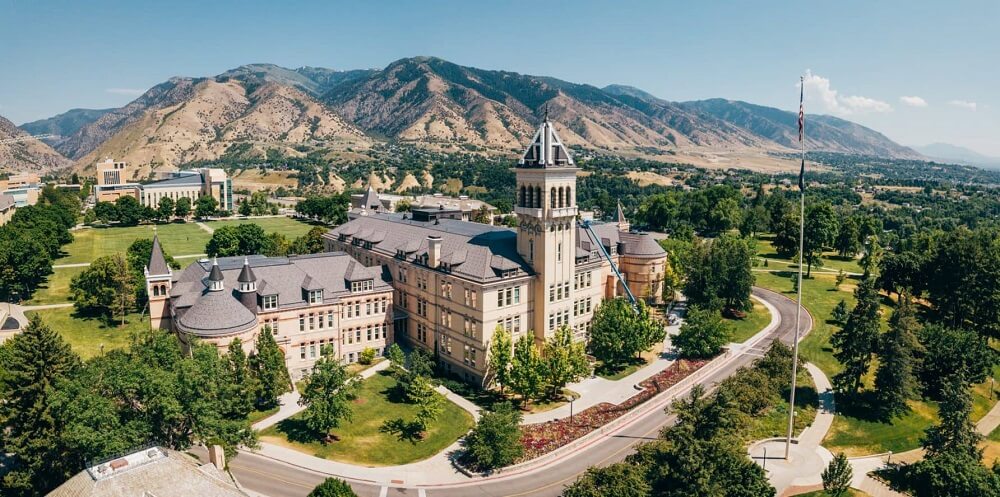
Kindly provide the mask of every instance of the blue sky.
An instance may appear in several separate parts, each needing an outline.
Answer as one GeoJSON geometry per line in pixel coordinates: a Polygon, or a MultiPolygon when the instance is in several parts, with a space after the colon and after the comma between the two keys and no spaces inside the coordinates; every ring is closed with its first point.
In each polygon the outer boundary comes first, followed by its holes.
{"type": "Polygon", "coordinates": [[[907,145],[944,141],[1000,157],[1000,2],[989,0],[944,2],[912,1],[664,1],[414,2],[365,1],[349,2],[164,1],[151,2],[0,0],[0,114],[19,124],[77,107],[95,108],[121,106],[147,88],[175,75],[210,76],[245,63],[270,62],[289,67],[308,65],[344,69],[380,67],[405,56],[432,55],[465,65],[543,75],[600,86],[612,83],[631,84],[670,101],[722,97],[795,110],[798,75],[807,74],[807,113],[833,114],[868,125],[907,145]]]}

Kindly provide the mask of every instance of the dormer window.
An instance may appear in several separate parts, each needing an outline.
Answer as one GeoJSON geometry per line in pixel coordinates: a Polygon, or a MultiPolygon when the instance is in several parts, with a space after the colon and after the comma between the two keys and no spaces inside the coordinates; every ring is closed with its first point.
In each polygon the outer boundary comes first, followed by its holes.
{"type": "Polygon", "coordinates": [[[261,297],[261,308],[264,310],[270,310],[278,308],[278,295],[266,295],[261,297]]]}
{"type": "Polygon", "coordinates": [[[323,302],[323,290],[310,290],[308,293],[308,304],[318,304],[323,302]]]}
{"type": "Polygon", "coordinates": [[[374,285],[373,280],[370,279],[366,280],[355,281],[351,282],[351,289],[352,293],[362,292],[369,291],[373,290],[374,285]]]}

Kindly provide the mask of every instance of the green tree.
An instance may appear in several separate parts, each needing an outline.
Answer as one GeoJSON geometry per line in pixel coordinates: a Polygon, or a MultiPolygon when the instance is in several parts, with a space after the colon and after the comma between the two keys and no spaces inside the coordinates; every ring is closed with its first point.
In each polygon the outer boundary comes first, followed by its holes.
{"type": "Polygon", "coordinates": [[[807,277],[811,275],[811,269],[814,264],[819,266],[824,247],[832,245],[838,232],[838,221],[831,205],[827,201],[807,206],[804,230],[804,258],[807,265],[807,277]]]}
{"type": "Polygon", "coordinates": [[[327,478],[312,490],[307,497],[357,497],[357,495],[345,481],[335,478],[327,478]]]}
{"type": "Polygon", "coordinates": [[[623,297],[603,301],[596,309],[593,317],[589,346],[591,353],[604,363],[604,367],[612,369],[622,366],[645,350],[664,339],[665,331],[662,324],[650,317],[648,308],[640,301],[635,308],[623,297]]]}
{"type": "Polygon", "coordinates": [[[750,292],[754,282],[752,263],[754,256],[753,240],[736,237],[731,234],[723,234],[710,243],[696,244],[687,255],[686,267],[687,279],[684,290],[689,302],[703,307],[722,308],[743,311],[751,309],[750,292]]]}
{"type": "Polygon", "coordinates": [[[799,239],[800,227],[798,211],[789,209],[778,220],[776,225],[774,225],[775,236],[772,243],[778,255],[783,258],[789,259],[799,252],[799,239]]]}
{"type": "Polygon", "coordinates": [[[243,343],[239,338],[235,338],[229,345],[226,358],[228,384],[231,388],[231,393],[227,396],[230,403],[229,414],[235,418],[242,418],[247,416],[253,409],[256,402],[256,397],[259,387],[250,367],[250,362],[243,348],[243,343]]]}
{"type": "Polygon", "coordinates": [[[134,226],[140,223],[145,216],[144,210],[138,200],[131,196],[126,195],[116,199],[115,206],[116,220],[123,226],[134,226]]]}
{"type": "Polygon", "coordinates": [[[96,259],[83,271],[71,279],[70,288],[76,309],[84,312],[95,311],[111,317],[119,317],[123,326],[125,316],[134,309],[136,300],[135,281],[126,257],[119,253],[113,255],[100,257],[96,259]]]}
{"type": "Polygon", "coordinates": [[[491,340],[487,365],[488,374],[491,379],[491,383],[499,384],[501,395],[503,395],[505,387],[510,382],[512,356],[513,352],[513,341],[510,332],[502,326],[498,325],[495,330],[491,340]]]}
{"type": "Polygon", "coordinates": [[[196,217],[203,218],[215,215],[217,213],[219,205],[217,200],[213,197],[209,195],[202,195],[196,200],[194,209],[195,209],[194,213],[196,217]]]}
{"type": "Polygon", "coordinates": [[[15,297],[22,298],[28,298],[46,278],[51,272],[52,263],[49,253],[42,244],[31,238],[30,234],[24,233],[16,233],[12,230],[0,228],[0,300],[12,301],[15,297]]]}
{"type": "Polygon", "coordinates": [[[96,217],[101,223],[106,224],[112,221],[116,221],[118,218],[117,208],[113,202],[98,201],[95,205],[93,210],[96,217]]]}
{"type": "Polygon", "coordinates": [[[165,221],[170,219],[174,213],[175,205],[173,200],[169,197],[164,197],[160,199],[158,204],[157,213],[158,218],[165,221]]]}
{"type": "Polygon", "coordinates": [[[979,383],[986,380],[996,360],[996,354],[985,338],[972,331],[944,327],[939,324],[930,324],[919,330],[918,335],[924,353],[918,355],[919,359],[918,373],[924,394],[933,399],[943,399],[945,387],[943,381],[957,371],[961,371],[965,380],[971,383],[979,383]]]}
{"type": "Polygon", "coordinates": [[[586,356],[585,344],[581,341],[577,342],[573,340],[573,334],[571,329],[565,325],[556,330],[552,337],[545,342],[543,354],[543,365],[544,383],[548,391],[549,398],[556,398],[567,384],[578,380],[590,373],[590,365],[586,356]]]}
{"type": "Polygon", "coordinates": [[[284,355],[278,346],[269,327],[264,327],[258,335],[256,343],[256,351],[251,357],[250,362],[259,386],[256,399],[257,410],[266,410],[278,405],[280,396],[291,390],[291,383],[285,362],[284,355]]]}
{"type": "Polygon", "coordinates": [[[834,348],[834,355],[844,367],[843,371],[837,374],[833,379],[838,391],[848,394],[855,394],[860,390],[862,377],[868,373],[873,355],[877,350],[880,333],[879,326],[879,297],[873,277],[865,277],[855,290],[856,304],[843,327],[831,336],[831,344],[834,348]]]}
{"type": "Polygon", "coordinates": [[[847,304],[845,300],[841,299],[838,303],[834,308],[831,314],[831,321],[840,326],[844,326],[846,323],[849,316],[849,312],[847,308],[847,304]]]}
{"type": "Polygon", "coordinates": [[[394,375],[398,377],[405,369],[406,358],[404,353],[397,343],[392,343],[387,350],[387,356],[390,362],[390,368],[394,375]]]}
{"type": "Polygon", "coordinates": [[[7,472],[0,481],[0,487],[12,495],[21,496],[42,495],[66,479],[75,468],[65,467],[66,454],[59,440],[61,432],[61,422],[52,410],[52,399],[58,383],[73,376],[80,369],[80,360],[61,336],[43,323],[38,314],[31,316],[23,332],[14,336],[2,346],[4,352],[0,357],[0,394],[0,429],[5,434],[0,439],[0,452],[16,455],[5,464],[7,472]]]}
{"type": "Polygon", "coordinates": [[[834,247],[838,252],[841,257],[852,257],[860,251],[862,247],[860,235],[860,227],[857,218],[853,216],[847,216],[840,225],[834,245],[834,247]]]}
{"type": "Polygon", "coordinates": [[[672,339],[672,344],[679,348],[682,357],[697,358],[705,358],[717,355],[721,349],[730,339],[732,330],[722,319],[717,311],[694,306],[688,309],[678,335],[672,339]]]}
{"type": "Polygon", "coordinates": [[[976,430],[970,418],[972,410],[972,398],[970,390],[962,371],[958,370],[948,375],[944,381],[944,390],[939,409],[939,424],[928,428],[922,445],[927,452],[927,458],[947,452],[957,453],[969,456],[975,460],[981,460],[982,453],[979,447],[982,437],[976,430]]]}
{"type": "Polygon", "coordinates": [[[916,337],[919,325],[914,314],[913,307],[908,297],[901,297],[891,318],[889,330],[882,339],[882,345],[879,355],[880,361],[875,380],[875,393],[879,408],[885,416],[889,418],[909,411],[907,401],[916,397],[919,392],[919,383],[916,376],[916,355],[922,347],[916,337]]]}
{"type": "Polygon", "coordinates": [[[848,492],[853,476],[853,471],[846,457],[843,453],[838,453],[835,457],[823,471],[822,474],[823,488],[825,492],[834,497],[840,497],[844,495],[848,492]]]}
{"type": "Polygon", "coordinates": [[[191,209],[192,207],[190,199],[187,197],[180,197],[175,203],[175,209],[174,213],[178,218],[185,219],[191,214],[191,209]]]}
{"type": "Polygon", "coordinates": [[[322,236],[328,231],[325,228],[317,226],[310,229],[306,234],[296,238],[292,243],[289,252],[296,254],[309,254],[320,253],[326,251],[322,236]]]}
{"type": "Polygon", "coordinates": [[[514,463],[523,455],[522,435],[520,424],[522,418],[520,412],[508,403],[504,402],[496,406],[493,411],[484,411],[476,425],[473,429],[461,442],[464,449],[462,458],[465,463],[480,471],[485,471],[505,467],[514,463]]]}
{"type": "Polygon", "coordinates": [[[217,256],[221,257],[272,253],[276,250],[274,239],[270,238],[260,225],[252,223],[247,223],[236,225],[224,226],[215,230],[206,247],[207,254],[211,257],[217,256]]]}
{"type": "Polygon", "coordinates": [[[443,396],[434,390],[429,380],[423,376],[415,376],[407,393],[409,402],[417,406],[417,412],[412,423],[418,432],[424,432],[428,429],[428,425],[439,417],[443,410],[445,400],[443,396]]]}
{"type": "Polygon", "coordinates": [[[864,254],[861,259],[860,263],[865,277],[872,275],[878,278],[878,271],[880,267],[884,251],[878,236],[871,236],[866,241],[864,254]]]}
{"type": "Polygon", "coordinates": [[[359,376],[348,371],[346,366],[340,360],[335,358],[331,347],[327,346],[322,352],[322,357],[315,362],[311,374],[306,378],[298,405],[305,406],[303,418],[308,428],[323,436],[325,442],[331,439],[330,430],[339,426],[342,421],[351,419],[352,415],[351,401],[355,398],[358,388],[359,376]]]}
{"type": "Polygon", "coordinates": [[[643,468],[637,465],[622,462],[603,467],[591,467],[573,483],[565,488],[562,494],[563,497],[645,497],[651,495],[651,488],[648,482],[643,468]]]}
{"type": "Polygon", "coordinates": [[[374,361],[376,354],[376,350],[370,347],[366,347],[359,353],[358,360],[359,364],[366,365],[370,365],[374,361]]]}
{"type": "Polygon", "coordinates": [[[521,396],[522,403],[537,398],[543,389],[542,360],[534,343],[532,332],[521,337],[515,342],[510,374],[509,384],[510,390],[521,396]]]}

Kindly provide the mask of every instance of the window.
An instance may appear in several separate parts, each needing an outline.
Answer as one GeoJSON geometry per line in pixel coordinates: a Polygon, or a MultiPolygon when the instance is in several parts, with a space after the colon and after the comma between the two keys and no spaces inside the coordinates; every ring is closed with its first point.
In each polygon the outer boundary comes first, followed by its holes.
{"type": "Polygon", "coordinates": [[[323,299],[323,290],[312,290],[308,292],[308,303],[313,304],[322,303],[323,299]]]}
{"type": "Polygon", "coordinates": [[[472,306],[471,301],[471,293],[470,291],[467,287],[464,291],[465,299],[465,305],[470,307],[472,306]]]}
{"type": "Polygon", "coordinates": [[[513,300],[514,304],[519,304],[520,302],[520,292],[521,288],[519,285],[518,287],[514,287],[513,292],[513,300]]]}
{"type": "Polygon", "coordinates": [[[384,297],[382,298],[381,299],[381,308],[380,312],[384,313],[385,311],[386,313],[387,305],[387,300],[389,300],[385,297],[384,297]]]}
{"type": "Polygon", "coordinates": [[[266,295],[262,297],[262,309],[266,310],[275,309],[277,308],[278,296],[276,295],[266,295]]]}
{"type": "Polygon", "coordinates": [[[557,262],[561,262],[562,260],[563,248],[563,244],[564,243],[560,242],[557,245],[557,262]]]}
{"type": "Polygon", "coordinates": [[[353,316],[353,307],[354,306],[347,302],[346,307],[346,317],[348,318],[352,318],[353,316]]]}
{"type": "Polygon", "coordinates": [[[472,309],[477,307],[477,294],[476,290],[472,290],[471,293],[472,302],[471,305],[472,309]]]}
{"type": "Polygon", "coordinates": [[[417,298],[417,312],[420,316],[427,317],[427,302],[422,298],[417,298]]]}
{"type": "Polygon", "coordinates": [[[304,332],[306,330],[305,325],[305,316],[300,314],[299,317],[299,326],[300,332],[304,332]]]}
{"type": "Polygon", "coordinates": [[[361,329],[360,327],[355,329],[355,342],[360,343],[361,341],[361,329]]]}
{"type": "Polygon", "coordinates": [[[366,315],[371,315],[372,313],[372,305],[370,301],[367,301],[366,304],[366,315]]]}
{"type": "Polygon", "coordinates": [[[549,284],[549,302],[554,302],[556,299],[555,289],[554,285],[549,284]]]}
{"type": "Polygon", "coordinates": [[[529,261],[533,261],[534,255],[534,240],[529,240],[529,261]]]}
{"type": "Polygon", "coordinates": [[[503,289],[498,289],[497,294],[497,307],[503,307],[504,305],[504,293],[503,289]]]}
{"type": "Polygon", "coordinates": [[[427,342],[427,329],[423,323],[417,323],[416,332],[417,330],[417,339],[425,343],[427,342]]]}
{"type": "Polygon", "coordinates": [[[355,302],[354,307],[354,314],[357,318],[361,316],[361,305],[360,300],[359,302],[355,302]]]}
{"type": "Polygon", "coordinates": [[[300,345],[300,359],[306,359],[306,348],[304,344],[300,345]]]}
{"type": "Polygon", "coordinates": [[[354,293],[366,291],[371,291],[374,287],[373,280],[362,280],[360,281],[353,281],[351,284],[351,291],[354,293]]]}
{"type": "Polygon", "coordinates": [[[310,358],[315,358],[316,356],[316,348],[315,344],[310,344],[309,348],[310,358]]]}
{"type": "Polygon", "coordinates": [[[314,319],[315,318],[313,314],[311,312],[309,315],[309,330],[313,330],[315,328],[314,319]]]}
{"type": "Polygon", "coordinates": [[[367,340],[370,342],[373,338],[373,327],[369,325],[367,328],[367,340]]]}
{"type": "Polygon", "coordinates": [[[320,313],[318,319],[318,327],[319,329],[323,329],[324,327],[324,323],[325,321],[322,313],[320,313]]]}
{"type": "Polygon", "coordinates": [[[330,329],[334,327],[334,312],[331,310],[327,312],[327,325],[330,329]]]}

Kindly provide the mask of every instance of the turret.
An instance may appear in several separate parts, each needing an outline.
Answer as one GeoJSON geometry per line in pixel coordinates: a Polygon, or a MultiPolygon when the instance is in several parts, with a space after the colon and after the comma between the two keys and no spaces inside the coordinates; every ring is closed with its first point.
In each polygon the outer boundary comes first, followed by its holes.
{"type": "Polygon", "coordinates": [[[166,260],[154,227],[154,235],[150,258],[144,270],[150,315],[150,322],[153,329],[170,329],[169,294],[172,287],[172,270],[166,260]]]}
{"type": "Polygon", "coordinates": [[[207,280],[207,284],[209,291],[220,291],[224,290],[224,277],[218,265],[217,257],[215,257],[207,280]]]}
{"type": "Polygon", "coordinates": [[[245,257],[243,267],[237,279],[238,285],[238,290],[240,301],[250,310],[255,312],[257,307],[257,279],[251,268],[247,257],[245,257]]]}

